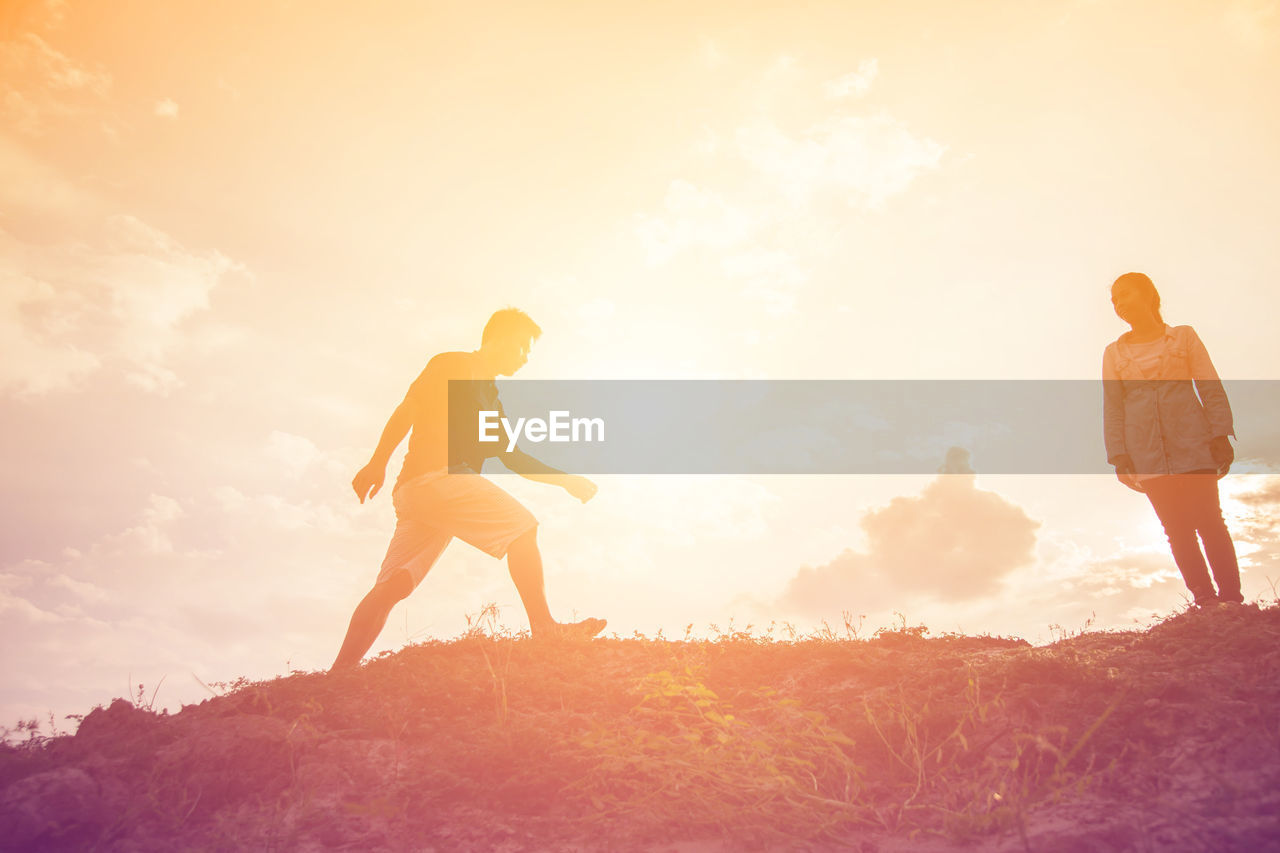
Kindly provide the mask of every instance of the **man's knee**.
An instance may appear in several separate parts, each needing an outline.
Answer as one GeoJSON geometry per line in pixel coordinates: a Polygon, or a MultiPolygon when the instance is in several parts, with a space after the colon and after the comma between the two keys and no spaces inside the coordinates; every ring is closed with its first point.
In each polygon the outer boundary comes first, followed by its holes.
{"type": "Polygon", "coordinates": [[[391,577],[375,586],[375,591],[382,597],[389,599],[393,602],[401,601],[413,591],[414,585],[410,571],[402,569],[394,573],[391,577]]]}
{"type": "Polygon", "coordinates": [[[512,541],[508,548],[508,555],[514,553],[518,554],[537,549],[536,535],[537,531],[537,526],[535,525],[512,541]]]}

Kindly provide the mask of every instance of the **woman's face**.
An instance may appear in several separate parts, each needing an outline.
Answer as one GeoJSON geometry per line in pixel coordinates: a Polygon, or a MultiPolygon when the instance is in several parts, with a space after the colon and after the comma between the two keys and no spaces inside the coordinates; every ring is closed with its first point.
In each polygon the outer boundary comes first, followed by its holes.
{"type": "Polygon", "coordinates": [[[1153,301],[1150,294],[1139,285],[1128,281],[1123,281],[1114,285],[1112,289],[1112,303],[1117,315],[1132,326],[1155,321],[1155,313],[1153,301]]]}

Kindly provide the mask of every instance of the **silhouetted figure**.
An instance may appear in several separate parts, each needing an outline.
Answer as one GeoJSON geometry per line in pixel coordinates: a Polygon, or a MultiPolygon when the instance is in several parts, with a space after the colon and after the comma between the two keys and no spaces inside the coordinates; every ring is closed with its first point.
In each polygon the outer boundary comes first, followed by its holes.
{"type": "Polygon", "coordinates": [[[1147,495],[1162,524],[1178,568],[1197,605],[1243,601],[1236,553],[1220,509],[1217,480],[1228,472],[1235,455],[1228,437],[1234,435],[1231,410],[1224,390],[1203,343],[1191,326],[1167,326],[1160,315],[1160,297],[1150,278],[1141,273],[1126,273],[1114,281],[1111,291],[1114,310],[1132,328],[1106,347],[1103,359],[1104,399],[1104,435],[1108,460],[1122,483],[1147,495]],[[1217,584],[1216,592],[1205,561],[1206,554],[1217,584]]]}
{"type": "Polygon", "coordinates": [[[962,474],[966,475],[975,473],[971,465],[971,453],[967,449],[953,445],[947,450],[943,463],[937,471],[941,474],[958,475],[962,474]]]}
{"type": "Polygon", "coordinates": [[[497,375],[512,375],[526,363],[529,350],[542,331],[526,314],[513,308],[496,312],[484,328],[480,350],[442,353],[432,358],[390,418],[370,462],[353,478],[352,485],[361,502],[376,495],[384,483],[387,461],[412,428],[407,455],[392,494],[398,522],[375,585],[356,608],[333,669],[354,667],[376,640],[393,605],[413,592],[454,536],[497,558],[505,556],[535,637],[592,637],[606,626],[601,618],[566,624],[554,622],[546,599],[541,558],[536,539],[537,520],[514,498],[479,473],[486,457],[497,456],[510,470],[532,480],[560,485],[584,503],[596,494],[596,485],[582,476],[569,475],[542,463],[517,448],[508,452],[508,435],[492,443],[479,442],[478,417],[480,411],[496,411],[505,418],[494,380],[497,375]],[[471,380],[462,393],[449,394],[450,380],[471,380]],[[459,425],[450,444],[449,422],[459,425]]]}

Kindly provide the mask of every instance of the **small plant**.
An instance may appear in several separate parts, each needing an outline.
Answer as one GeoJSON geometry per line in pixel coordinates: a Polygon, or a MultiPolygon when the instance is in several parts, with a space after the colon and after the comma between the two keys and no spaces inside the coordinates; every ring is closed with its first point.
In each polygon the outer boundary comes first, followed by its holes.
{"type": "Polygon", "coordinates": [[[639,700],[622,725],[597,726],[579,742],[597,758],[590,772],[569,789],[586,797],[602,821],[623,817],[654,826],[671,821],[687,827],[717,828],[732,835],[759,838],[793,831],[805,825],[815,837],[834,837],[839,831],[866,822],[866,810],[858,801],[863,772],[852,759],[853,740],[829,725],[824,714],[802,709],[797,702],[768,689],[751,692],[741,711],[720,697],[691,668],[675,673],[665,670],[648,674],[635,685],[639,700]]]}
{"type": "Polygon", "coordinates": [[[130,700],[135,708],[149,712],[154,712],[155,708],[155,699],[166,677],[162,676],[159,682],[151,693],[150,697],[147,696],[145,685],[141,683],[138,684],[135,692],[130,700]]]}

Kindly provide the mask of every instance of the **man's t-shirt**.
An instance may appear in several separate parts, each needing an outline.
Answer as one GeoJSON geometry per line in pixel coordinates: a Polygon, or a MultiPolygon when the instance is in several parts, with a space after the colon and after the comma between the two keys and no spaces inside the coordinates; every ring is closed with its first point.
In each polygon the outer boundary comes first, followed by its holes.
{"type": "Polygon", "coordinates": [[[478,356],[477,352],[447,352],[433,357],[408,391],[405,401],[410,407],[413,419],[407,454],[396,485],[430,471],[445,469],[456,471],[465,466],[476,472],[480,472],[485,458],[503,453],[508,445],[505,430],[499,429],[499,441],[481,444],[478,439],[478,415],[481,410],[499,412],[499,417],[505,417],[494,380],[477,376],[478,356]],[[470,380],[464,385],[456,385],[451,394],[448,381],[452,380],[470,380]],[[450,442],[450,424],[454,433],[450,442]]]}

